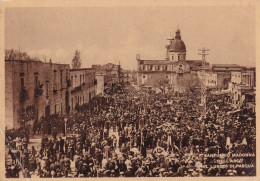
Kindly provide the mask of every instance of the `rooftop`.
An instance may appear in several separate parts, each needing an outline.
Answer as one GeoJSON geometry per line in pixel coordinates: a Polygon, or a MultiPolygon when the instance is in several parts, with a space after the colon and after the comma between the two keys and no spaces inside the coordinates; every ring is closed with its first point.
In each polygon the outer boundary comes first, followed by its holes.
{"type": "Polygon", "coordinates": [[[226,67],[231,68],[241,68],[241,66],[236,64],[212,64],[212,67],[215,68],[228,68],[226,67]]]}
{"type": "Polygon", "coordinates": [[[79,68],[77,69],[70,69],[70,71],[74,71],[87,70],[96,70],[93,68],[79,68]]]}

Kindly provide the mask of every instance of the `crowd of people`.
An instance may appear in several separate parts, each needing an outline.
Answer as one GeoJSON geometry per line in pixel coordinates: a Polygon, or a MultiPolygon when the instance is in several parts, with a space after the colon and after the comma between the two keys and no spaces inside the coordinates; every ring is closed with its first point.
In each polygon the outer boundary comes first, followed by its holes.
{"type": "Polygon", "coordinates": [[[198,106],[201,98],[197,95],[159,93],[149,90],[137,90],[131,86],[123,88],[121,94],[108,95],[94,98],[90,104],[71,114],[66,117],[66,137],[58,136],[54,128],[52,139],[46,135],[42,137],[40,149],[28,146],[28,141],[18,147],[17,140],[10,141],[8,153],[12,156],[12,164],[6,166],[7,177],[19,177],[19,173],[23,173],[23,176],[27,178],[34,174],[40,177],[165,177],[172,177],[221,176],[253,176],[257,174],[255,169],[256,141],[255,113],[245,108],[233,108],[224,96],[208,96],[206,112],[202,115],[203,107],[198,106]]]}

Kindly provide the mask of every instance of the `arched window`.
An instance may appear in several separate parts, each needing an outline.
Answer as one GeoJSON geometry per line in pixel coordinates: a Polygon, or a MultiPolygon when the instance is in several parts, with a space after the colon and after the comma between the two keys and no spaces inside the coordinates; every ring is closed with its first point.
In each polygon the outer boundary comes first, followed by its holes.
{"type": "Polygon", "coordinates": [[[179,66],[179,70],[182,71],[183,69],[183,65],[181,63],[179,66]]]}

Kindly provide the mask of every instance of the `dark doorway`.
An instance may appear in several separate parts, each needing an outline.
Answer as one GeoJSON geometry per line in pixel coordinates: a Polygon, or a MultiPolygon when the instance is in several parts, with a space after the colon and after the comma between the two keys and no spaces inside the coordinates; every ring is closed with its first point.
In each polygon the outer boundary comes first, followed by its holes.
{"type": "Polygon", "coordinates": [[[69,94],[67,90],[65,98],[65,102],[66,112],[69,113],[69,94]]]}
{"type": "Polygon", "coordinates": [[[92,97],[91,96],[91,92],[89,92],[89,101],[91,101],[92,97]]]}
{"type": "Polygon", "coordinates": [[[48,117],[50,114],[50,105],[49,105],[45,107],[45,117],[48,117]]]}

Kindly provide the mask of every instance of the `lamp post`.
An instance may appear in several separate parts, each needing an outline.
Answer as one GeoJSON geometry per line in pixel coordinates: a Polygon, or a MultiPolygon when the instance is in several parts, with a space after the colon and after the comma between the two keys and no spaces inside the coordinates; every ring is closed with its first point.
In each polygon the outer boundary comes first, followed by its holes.
{"type": "Polygon", "coordinates": [[[205,116],[206,114],[206,78],[205,71],[206,67],[205,66],[206,62],[206,58],[205,58],[207,54],[205,53],[209,51],[209,49],[203,48],[202,49],[198,49],[198,51],[202,52],[197,54],[202,55],[202,81],[201,96],[201,104],[204,108],[203,109],[202,115],[205,116]]]}

